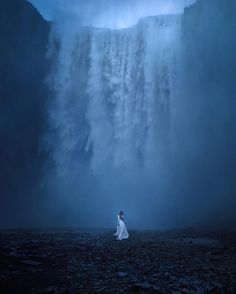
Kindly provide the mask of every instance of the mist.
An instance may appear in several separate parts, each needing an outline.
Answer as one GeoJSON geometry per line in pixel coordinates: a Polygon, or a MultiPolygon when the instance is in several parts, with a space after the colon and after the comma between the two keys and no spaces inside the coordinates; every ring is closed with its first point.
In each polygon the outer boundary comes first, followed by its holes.
{"type": "MultiPolygon", "coordinates": [[[[219,0],[179,1],[170,0],[148,1],[108,1],[49,1],[30,0],[50,27],[45,58],[47,68],[38,79],[40,85],[32,87],[37,94],[38,114],[29,105],[28,112],[31,116],[32,126],[36,123],[32,118],[38,117],[37,124],[40,130],[37,135],[26,133],[25,137],[30,138],[36,147],[33,155],[24,161],[27,171],[15,168],[14,179],[19,178],[20,185],[6,180],[6,187],[12,183],[17,196],[12,196],[14,207],[8,206],[9,211],[20,211],[12,221],[3,221],[10,226],[69,226],[97,228],[110,228],[116,226],[116,213],[123,209],[128,227],[134,229],[157,229],[189,226],[201,223],[210,224],[234,217],[236,185],[236,121],[235,110],[236,42],[234,37],[236,26],[236,5],[233,0],[223,3],[219,0]],[[31,180],[28,174],[37,175],[31,180]],[[47,91],[41,92],[45,86],[47,91]]],[[[26,151],[30,139],[24,139],[22,143],[26,151]]],[[[32,77],[29,72],[26,80],[30,82],[32,77]]],[[[30,58],[38,50],[33,49],[30,58]]],[[[7,187],[3,191],[7,196],[7,187]]]]}
{"type": "MultiPolygon", "coordinates": [[[[160,228],[189,225],[223,217],[226,209],[228,212],[234,201],[233,164],[235,155],[228,143],[235,143],[228,129],[236,126],[232,114],[232,101],[229,86],[233,88],[229,81],[232,77],[228,71],[224,83],[217,69],[222,67],[228,69],[227,61],[218,57],[219,52],[214,52],[213,43],[218,42],[217,30],[226,17],[218,6],[209,1],[209,6],[201,1],[191,8],[184,10],[191,2],[151,1],[148,6],[143,1],[121,2],[108,2],[102,1],[95,5],[91,2],[70,3],[61,10],[59,5],[52,29],[49,56],[55,63],[48,80],[54,92],[54,98],[49,108],[49,121],[52,131],[45,136],[46,146],[50,149],[53,168],[48,170],[45,179],[49,187],[53,206],[59,207],[57,220],[91,227],[96,226],[108,227],[113,225],[114,214],[121,209],[125,211],[129,226],[135,228],[160,228]],[[194,19],[200,11],[202,5],[204,9],[201,26],[194,28],[194,19]],[[207,23],[206,10],[213,16],[212,22],[207,23]]],[[[228,45],[234,46],[231,39],[227,39],[228,45]]],[[[225,51],[223,46],[217,50],[225,51]]]]}
{"type": "Polygon", "coordinates": [[[183,13],[184,8],[197,1],[194,0],[182,0],[178,1],[168,0],[164,1],[160,0],[151,0],[147,2],[143,0],[134,0],[126,1],[122,0],[120,1],[114,0],[110,1],[106,0],[99,0],[95,2],[94,0],[85,1],[81,0],[78,1],[74,0],[67,1],[63,0],[53,0],[45,4],[44,1],[38,0],[29,1],[35,5],[46,19],[58,22],[60,26],[65,27],[65,23],[68,22],[71,30],[76,30],[79,25],[118,29],[131,26],[137,23],[139,19],[150,16],[165,14],[172,14],[183,13]],[[76,23],[72,24],[73,20],[76,23]]]}

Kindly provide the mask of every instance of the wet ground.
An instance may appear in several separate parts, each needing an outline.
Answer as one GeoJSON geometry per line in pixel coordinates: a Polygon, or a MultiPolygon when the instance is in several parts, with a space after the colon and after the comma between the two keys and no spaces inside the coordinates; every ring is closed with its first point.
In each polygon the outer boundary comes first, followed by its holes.
{"type": "Polygon", "coordinates": [[[182,293],[236,293],[236,231],[208,231],[192,229],[185,230],[163,231],[146,231],[140,232],[130,231],[130,239],[122,241],[116,241],[112,231],[81,231],[77,230],[37,231],[0,231],[0,293],[117,293],[171,293],[175,294],[182,293]]]}

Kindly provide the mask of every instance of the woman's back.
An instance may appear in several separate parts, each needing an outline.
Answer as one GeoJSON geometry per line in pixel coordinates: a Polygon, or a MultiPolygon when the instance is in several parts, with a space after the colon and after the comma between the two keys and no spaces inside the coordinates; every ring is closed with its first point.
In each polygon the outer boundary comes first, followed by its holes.
{"type": "Polygon", "coordinates": [[[121,210],[118,215],[117,232],[114,234],[117,236],[117,240],[127,239],[129,236],[127,229],[124,222],[124,214],[121,210]]]}

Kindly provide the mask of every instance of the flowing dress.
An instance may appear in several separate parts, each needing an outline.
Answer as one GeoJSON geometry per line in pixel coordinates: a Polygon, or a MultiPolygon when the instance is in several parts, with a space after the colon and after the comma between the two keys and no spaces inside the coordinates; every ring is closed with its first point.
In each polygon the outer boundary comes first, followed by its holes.
{"type": "Polygon", "coordinates": [[[129,233],[128,232],[125,224],[123,220],[122,218],[121,220],[119,213],[118,215],[117,230],[115,234],[117,236],[117,240],[127,239],[129,237],[129,233]]]}

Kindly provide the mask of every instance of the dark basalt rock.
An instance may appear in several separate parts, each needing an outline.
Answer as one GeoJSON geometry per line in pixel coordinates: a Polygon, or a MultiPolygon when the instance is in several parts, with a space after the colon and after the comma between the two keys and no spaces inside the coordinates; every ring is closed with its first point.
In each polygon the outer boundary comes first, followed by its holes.
{"type": "Polygon", "coordinates": [[[229,231],[223,235],[218,231],[195,231],[189,232],[184,230],[160,232],[130,232],[130,238],[124,242],[116,242],[111,231],[105,231],[98,235],[92,232],[83,232],[72,230],[71,231],[45,232],[17,232],[12,233],[4,232],[0,233],[0,293],[165,293],[235,293],[236,289],[236,231],[229,231]],[[195,242],[197,240],[201,240],[207,236],[217,241],[210,244],[195,242]],[[225,248],[229,249],[222,254],[216,254],[212,260],[212,252],[219,251],[225,248]],[[193,238],[193,243],[185,242],[185,238],[193,238]],[[157,244],[156,248],[153,244],[157,244]]]}
{"type": "Polygon", "coordinates": [[[126,272],[117,272],[117,277],[123,278],[129,275],[128,274],[127,272],[126,272]]]}
{"type": "Polygon", "coordinates": [[[22,204],[27,198],[26,202],[31,201],[33,190],[37,184],[41,174],[46,154],[39,154],[39,147],[42,135],[46,126],[45,108],[47,103],[48,90],[45,82],[49,69],[50,64],[46,57],[48,44],[50,25],[28,1],[24,0],[1,0],[0,5],[0,39],[1,43],[0,50],[0,161],[0,175],[1,179],[0,192],[0,220],[1,226],[9,225],[14,214],[15,223],[18,216],[22,216],[21,207],[18,198],[22,204]]]}

